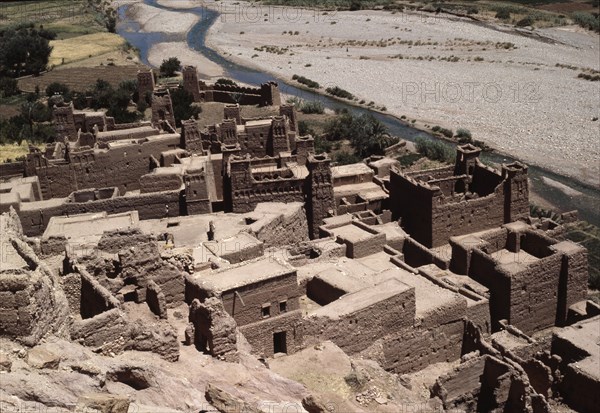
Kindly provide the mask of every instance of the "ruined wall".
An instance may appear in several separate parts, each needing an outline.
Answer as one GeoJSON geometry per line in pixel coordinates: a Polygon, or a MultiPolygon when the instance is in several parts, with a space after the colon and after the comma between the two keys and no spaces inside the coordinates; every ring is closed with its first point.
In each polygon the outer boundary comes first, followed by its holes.
{"type": "MultiPolygon", "coordinates": [[[[25,344],[32,346],[36,344],[47,334],[54,334],[60,336],[65,333],[68,327],[68,303],[63,291],[59,287],[59,281],[49,268],[38,258],[30,247],[18,238],[12,238],[10,242],[15,252],[21,256],[29,265],[29,269],[3,269],[0,273],[0,335],[15,338],[25,344]]],[[[3,242],[2,249],[4,254],[11,253],[3,242]]]]}
{"type": "Polygon", "coordinates": [[[238,360],[237,333],[237,325],[233,319],[224,309],[221,300],[215,297],[211,297],[202,303],[197,299],[193,300],[190,309],[188,318],[190,323],[188,331],[191,329],[193,343],[199,351],[207,352],[213,356],[222,360],[233,362],[238,360]]]}
{"type": "MultiPolygon", "coordinates": [[[[308,225],[306,216],[306,212],[302,204],[297,204],[298,206],[291,213],[287,212],[282,214],[257,230],[255,232],[255,236],[264,243],[265,248],[294,244],[308,240],[308,225]]],[[[263,211],[267,211],[272,212],[271,206],[277,208],[276,204],[260,204],[255,211],[259,213],[263,211]]],[[[288,203],[287,208],[290,207],[288,203]]]]}
{"type": "MultiPolygon", "coordinates": [[[[154,281],[160,288],[165,297],[168,307],[176,307],[184,301],[185,286],[183,277],[184,275],[177,267],[170,263],[163,260],[160,256],[158,245],[154,242],[148,242],[119,252],[119,259],[122,269],[119,275],[124,279],[126,284],[133,284],[144,290],[150,281],[154,281]]],[[[145,291],[141,292],[145,295],[145,291]]]]}
{"type": "Polygon", "coordinates": [[[25,167],[23,161],[17,161],[15,162],[8,162],[0,163],[0,178],[6,179],[6,178],[18,176],[20,177],[24,175],[25,167]]]}
{"type": "Polygon", "coordinates": [[[251,164],[249,159],[237,160],[231,159],[229,166],[228,182],[225,185],[228,196],[226,210],[239,213],[249,212],[255,209],[258,203],[273,202],[282,202],[286,203],[297,202],[304,202],[304,180],[295,178],[285,178],[281,175],[285,174],[286,170],[279,171],[273,174],[269,177],[264,176],[262,180],[256,180],[251,171],[251,164]]]}
{"type": "Polygon", "coordinates": [[[158,157],[161,152],[177,148],[180,139],[178,134],[163,135],[158,139],[143,140],[127,145],[120,144],[104,151],[88,151],[81,155],[75,153],[70,156],[71,163],[52,162],[47,165],[35,168],[33,173],[39,177],[40,185],[44,199],[60,197],[65,197],[73,192],[81,189],[114,186],[118,186],[121,193],[131,190],[140,189],[139,178],[150,171],[150,155],[158,157]]]}

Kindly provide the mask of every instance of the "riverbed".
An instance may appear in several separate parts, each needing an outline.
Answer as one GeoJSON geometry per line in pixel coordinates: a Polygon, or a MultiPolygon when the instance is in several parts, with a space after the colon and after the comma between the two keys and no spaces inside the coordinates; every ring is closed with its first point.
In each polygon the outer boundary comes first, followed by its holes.
{"type": "MultiPolygon", "coordinates": [[[[272,66],[263,63],[269,70],[259,69],[262,63],[255,63],[252,68],[244,65],[242,60],[223,50],[219,52],[208,46],[214,41],[207,41],[219,31],[214,29],[222,24],[223,18],[215,8],[214,2],[204,6],[194,7],[193,1],[183,3],[164,0],[146,0],[144,5],[170,11],[163,16],[171,16],[175,13],[195,14],[197,21],[189,29],[185,28],[177,33],[152,32],[146,33],[139,30],[139,23],[132,19],[126,5],[119,8],[120,22],[117,30],[120,34],[140,49],[142,61],[156,66],[158,61],[172,56],[176,48],[162,47],[160,59],[152,56],[152,50],[157,50],[157,45],[168,43],[177,43],[179,48],[184,47],[192,52],[191,57],[183,64],[194,64],[205,78],[225,75],[243,83],[257,85],[276,77],[284,94],[299,96],[303,98],[321,100],[328,108],[346,108],[355,112],[370,112],[383,121],[393,134],[412,141],[418,136],[434,137],[424,132],[411,127],[397,117],[356,107],[325,96],[301,89],[284,81],[289,77],[273,72],[272,66]],[[167,3],[175,4],[178,8],[166,7],[167,3]]],[[[532,191],[551,205],[562,211],[578,209],[582,218],[596,224],[600,224],[600,213],[598,209],[600,194],[596,186],[556,173],[559,168],[552,167],[552,171],[529,164],[529,174],[532,191]]],[[[485,158],[497,163],[514,161],[511,157],[495,154],[485,154],[485,158]]],[[[597,152],[591,149],[589,156],[597,160],[597,152]]],[[[361,75],[357,74],[355,79],[360,79],[361,75]]],[[[583,160],[579,165],[586,166],[583,160]]],[[[440,124],[432,120],[431,124],[440,124]]]]}

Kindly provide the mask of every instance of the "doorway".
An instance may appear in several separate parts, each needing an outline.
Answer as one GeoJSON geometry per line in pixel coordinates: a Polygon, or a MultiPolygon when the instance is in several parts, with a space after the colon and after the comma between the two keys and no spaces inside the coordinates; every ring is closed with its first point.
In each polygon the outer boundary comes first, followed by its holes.
{"type": "Polygon", "coordinates": [[[287,349],[286,332],[284,331],[282,332],[278,332],[273,334],[273,343],[274,353],[283,353],[287,354],[287,349]]]}

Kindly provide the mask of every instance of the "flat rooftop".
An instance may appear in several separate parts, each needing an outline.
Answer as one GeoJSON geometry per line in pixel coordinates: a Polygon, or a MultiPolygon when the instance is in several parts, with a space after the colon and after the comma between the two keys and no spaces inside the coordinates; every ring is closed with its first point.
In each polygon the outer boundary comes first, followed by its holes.
{"type": "Polygon", "coordinates": [[[335,236],[339,237],[344,240],[354,243],[368,239],[374,236],[374,234],[361,228],[353,223],[350,224],[330,229],[330,230],[335,236]]]}
{"type": "Polygon", "coordinates": [[[289,274],[295,277],[297,272],[293,267],[289,266],[283,262],[271,257],[267,257],[256,260],[249,261],[239,265],[206,273],[201,273],[196,276],[196,280],[204,287],[210,290],[218,292],[223,292],[262,282],[280,277],[289,274]]]}
{"type": "Polygon", "coordinates": [[[373,170],[366,164],[361,162],[361,163],[350,164],[337,166],[331,168],[332,175],[333,179],[338,178],[358,175],[369,174],[373,174],[373,170]]]}
{"type": "Polygon", "coordinates": [[[600,315],[561,329],[554,333],[557,336],[568,341],[578,348],[589,354],[589,356],[570,365],[579,370],[594,378],[596,381],[600,380],[600,315]]]}
{"type": "Polygon", "coordinates": [[[137,127],[125,129],[120,129],[109,131],[100,131],[97,133],[97,137],[100,141],[103,138],[117,137],[122,136],[128,136],[132,134],[142,134],[146,133],[151,134],[157,134],[160,132],[152,126],[141,126],[137,127]]]}
{"type": "Polygon", "coordinates": [[[327,317],[334,319],[338,319],[344,316],[349,315],[358,311],[369,307],[381,301],[386,300],[404,292],[409,291],[411,287],[396,279],[388,279],[379,284],[365,288],[356,292],[344,295],[337,300],[310,313],[310,315],[327,317]]]}
{"type": "Polygon", "coordinates": [[[366,201],[371,201],[383,199],[388,198],[388,195],[380,186],[373,182],[362,182],[364,183],[348,184],[334,187],[334,194],[336,198],[354,195],[358,195],[366,201]]]}
{"type": "Polygon", "coordinates": [[[106,231],[112,231],[121,229],[134,228],[138,227],[139,219],[137,210],[128,212],[110,215],[105,212],[74,215],[68,217],[64,216],[55,216],[51,218],[42,238],[47,238],[53,236],[64,236],[68,239],[73,239],[84,238],[90,236],[100,236],[106,231]]]}
{"type": "Polygon", "coordinates": [[[378,273],[374,278],[374,282],[379,283],[386,279],[393,278],[397,279],[406,285],[415,288],[416,314],[417,317],[423,317],[432,311],[450,304],[458,299],[464,299],[464,298],[450,290],[438,286],[421,275],[411,273],[400,268],[395,268],[378,273]]]}

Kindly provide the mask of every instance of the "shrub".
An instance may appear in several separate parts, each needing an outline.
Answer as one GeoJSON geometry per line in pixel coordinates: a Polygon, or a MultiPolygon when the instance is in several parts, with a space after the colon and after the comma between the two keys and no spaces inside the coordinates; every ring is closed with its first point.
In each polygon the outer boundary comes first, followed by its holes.
{"type": "Polygon", "coordinates": [[[422,137],[418,137],[415,141],[416,148],[419,153],[425,156],[430,159],[448,163],[454,162],[455,156],[453,148],[449,145],[441,141],[437,140],[432,140],[422,137]]]}
{"type": "Polygon", "coordinates": [[[515,25],[518,27],[521,27],[532,26],[535,20],[531,15],[528,15],[521,19],[522,20],[517,21],[515,25]]]}
{"type": "Polygon", "coordinates": [[[510,19],[510,14],[509,10],[502,8],[498,10],[495,16],[497,19],[506,20],[510,19]]]}
{"type": "Polygon", "coordinates": [[[360,162],[361,160],[359,157],[352,153],[346,151],[342,151],[335,154],[333,160],[339,164],[340,165],[344,165],[356,163],[360,162]]]}
{"type": "Polygon", "coordinates": [[[573,12],[571,16],[574,22],[582,27],[592,30],[597,32],[600,31],[600,15],[595,16],[590,13],[586,12],[577,11],[573,12]]]}
{"type": "Polygon", "coordinates": [[[299,109],[302,113],[307,114],[323,114],[324,112],[324,106],[322,102],[318,101],[305,101],[300,104],[299,109]]]}
{"type": "Polygon", "coordinates": [[[455,135],[458,139],[460,143],[471,143],[472,141],[472,137],[471,132],[467,129],[462,128],[458,128],[455,135]]]}
{"type": "Polygon", "coordinates": [[[452,130],[440,127],[439,126],[437,130],[431,129],[443,135],[448,138],[454,137],[453,136],[454,134],[452,130]]]}
{"type": "Polygon", "coordinates": [[[307,78],[303,76],[300,76],[296,74],[292,76],[292,79],[297,81],[299,83],[303,84],[308,87],[317,89],[321,87],[320,86],[319,83],[307,78]]]}
{"type": "Polygon", "coordinates": [[[18,84],[16,80],[11,78],[5,77],[0,77],[0,97],[9,97],[20,94],[20,92],[18,88],[18,84]]]}
{"type": "Polygon", "coordinates": [[[214,83],[218,85],[239,86],[238,85],[234,80],[226,78],[220,78],[214,83]]]}
{"type": "Polygon", "coordinates": [[[323,153],[327,153],[331,152],[332,148],[332,143],[325,139],[321,136],[316,136],[312,135],[314,136],[314,142],[315,152],[318,154],[323,153]]]}
{"type": "Polygon", "coordinates": [[[328,87],[326,90],[327,93],[332,95],[338,97],[346,99],[353,99],[354,97],[351,93],[337,86],[333,87],[328,87]]]}

